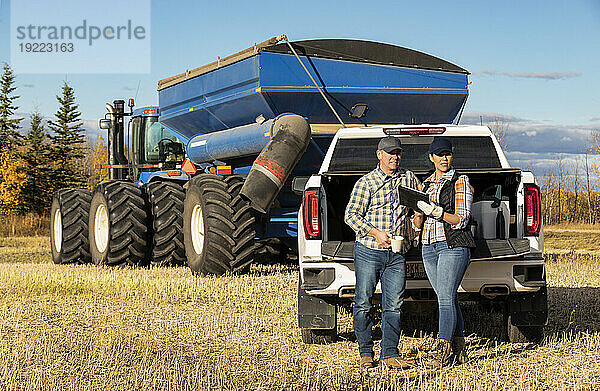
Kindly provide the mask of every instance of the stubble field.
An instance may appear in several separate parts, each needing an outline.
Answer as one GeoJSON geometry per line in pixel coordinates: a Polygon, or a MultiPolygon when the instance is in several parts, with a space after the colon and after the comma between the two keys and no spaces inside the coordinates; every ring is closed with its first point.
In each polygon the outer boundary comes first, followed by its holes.
{"type": "MultiPolygon", "coordinates": [[[[468,338],[469,363],[437,371],[426,371],[417,367],[407,371],[387,371],[379,368],[368,371],[359,370],[356,344],[353,340],[350,313],[339,314],[340,340],[332,345],[303,345],[296,323],[296,292],[298,272],[295,265],[254,265],[249,275],[217,277],[193,277],[187,268],[110,268],[87,265],[58,266],[51,263],[48,237],[0,239],[0,389],[49,390],[123,390],[298,389],[321,390],[367,389],[434,390],[559,390],[600,389],[600,256],[596,255],[596,232],[580,233],[574,244],[562,238],[564,228],[550,229],[546,230],[548,258],[549,318],[545,340],[541,345],[509,344],[474,332],[468,338]]],[[[407,357],[422,357],[433,344],[433,334],[410,334],[401,339],[400,352],[407,357]]],[[[466,306],[467,325],[492,325],[499,319],[466,306]]]]}

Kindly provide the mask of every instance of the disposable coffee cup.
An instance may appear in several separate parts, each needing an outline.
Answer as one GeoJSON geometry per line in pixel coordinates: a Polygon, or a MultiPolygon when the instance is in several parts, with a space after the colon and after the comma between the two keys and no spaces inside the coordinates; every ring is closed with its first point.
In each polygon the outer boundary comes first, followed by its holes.
{"type": "Polygon", "coordinates": [[[391,247],[393,252],[399,253],[401,250],[401,245],[403,240],[404,240],[403,236],[393,236],[391,240],[391,247]]]}

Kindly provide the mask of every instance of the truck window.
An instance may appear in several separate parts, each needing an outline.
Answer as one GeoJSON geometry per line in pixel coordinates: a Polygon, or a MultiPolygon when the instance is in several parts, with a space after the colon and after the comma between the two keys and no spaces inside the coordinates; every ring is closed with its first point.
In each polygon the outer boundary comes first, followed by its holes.
{"type": "MultiPolygon", "coordinates": [[[[353,171],[369,171],[376,167],[378,162],[375,152],[380,138],[339,138],[335,147],[329,169],[330,172],[353,171]]],[[[453,165],[457,169],[490,168],[501,168],[501,164],[492,141],[490,137],[455,136],[451,138],[455,149],[453,165]]],[[[427,171],[432,169],[433,167],[427,156],[428,147],[434,137],[402,137],[403,150],[401,166],[412,171],[427,171]]]]}

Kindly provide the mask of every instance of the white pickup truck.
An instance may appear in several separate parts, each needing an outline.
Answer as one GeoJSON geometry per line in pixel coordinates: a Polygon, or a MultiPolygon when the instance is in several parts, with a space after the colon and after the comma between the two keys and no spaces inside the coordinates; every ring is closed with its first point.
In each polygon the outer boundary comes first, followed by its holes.
{"type": "MultiPolygon", "coordinates": [[[[468,176],[474,189],[474,200],[470,225],[478,246],[471,251],[471,261],[459,289],[460,300],[486,301],[503,310],[505,322],[504,337],[512,342],[539,341],[543,336],[543,328],[547,320],[547,304],[541,212],[541,193],[532,173],[515,168],[511,168],[496,138],[487,127],[462,125],[399,125],[342,129],[338,131],[330,145],[319,172],[308,178],[294,178],[293,189],[303,192],[303,200],[298,219],[298,242],[300,273],[298,292],[298,323],[305,343],[325,343],[335,341],[337,334],[337,308],[343,305],[351,305],[354,294],[355,279],[353,257],[355,234],[343,221],[344,212],[354,185],[359,178],[377,166],[376,147],[379,140],[386,135],[400,136],[403,147],[401,166],[414,172],[420,179],[424,179],[434,169],[427,158],[427,149],[434,137],[441,135],[452,139],[455,150],[453,164],[457,171],[468,176]]],[[[435,301],[435,295],[427,279],[422,263],[420,247],[415,239],[415,246],[405,255],[407,263],[405,301],[435,301]]],[[[378,285],[376,293],[381,293],[378,285]]]]}

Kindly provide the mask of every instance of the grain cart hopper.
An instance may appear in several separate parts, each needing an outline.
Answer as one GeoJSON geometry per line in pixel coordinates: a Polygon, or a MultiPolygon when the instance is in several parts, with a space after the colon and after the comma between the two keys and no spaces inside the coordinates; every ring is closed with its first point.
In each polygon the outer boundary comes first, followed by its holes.
{"type": "Polygon", "coordinates": [[[100,127],[109,128],[110,180],[99,185],[92,195],[84,190],[64,189],[56,193],[52,211],[52,250],[55,263],[82,261],[111,264],[178,263],[185,259],[194,272],[218,274],[242,269],[253,260],[259,239],[280,238],[294,245],[297,237],[297,213],[302,197],[291,190],[292,179],[307,177],[317,172],[335,132],[340,127],[403,123],[457,123],[467,98],[468,71],[433,56],[396,46],[366,41],[330,39],[288,42],[286,36],[279,36],[212,63],[158,82],[159,105],[126,112],[124,101],[114,101],[100,127]],[[124,119],[131,115],[127,133],[124,119]],[[125,132],[130,135],[128,143],[124,141],[125,132]]]}

